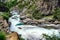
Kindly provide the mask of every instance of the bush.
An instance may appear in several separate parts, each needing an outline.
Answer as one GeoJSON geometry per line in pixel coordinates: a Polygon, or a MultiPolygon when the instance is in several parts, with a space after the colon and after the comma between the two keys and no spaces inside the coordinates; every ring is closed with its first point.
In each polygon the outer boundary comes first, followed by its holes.
{"type": "Polygon", "coordinates": [[[60,8],[56,9],[55,10],[55,11],[53,15],[55,16],[53,17],[55,20],[59,20],[60,22],[60,8]]]}
{"type": "Polygon", "coordinates": [[[32,15],[35,19],[41,19],[43,17],[41,13],[40,14],[39,10],[35,10],[32,15]]]}
{"type": "Polygon", "coordinates": [[[47,39],[45,40],[60,40],[60,38],[53,34],[52,37],[45,34],[42,34],[45,36],[43,37],[47,39]]]}
{"type": "Polygon", "coordinates": [[[13,0],[10,1],[5,3],[1,2],[0,3],[1,6],[4,6],[10,9],[12,7],[17,5],[17,3],[18,5],[17,0],[11,1],[13,0]]]}
{"type": "Polygon", "coordinates": [[[0,40],[6,40],[6,38],[4,32],[0,32],[0,40]]]}
{"type": "Polygon", "coordinates": [[[17,5],[17,0],[13,0],[15,1],[6,2],[6,6],[9,8],[13,7],[13,6],[17,5]]]}
{"type": "Polygon", "coordinates": [[[1,2],[0,3],[0,12],[8,12],[10,10],[8,9],[10,8],[6,7],[6,4],[1,2]]]}
{"type": "Polygon", "coordinates": [[[22,39],[20,34],[19,39],[20,40],[24,40],[23,37],[22,39]]]}
{"type": "Polygon", "coordinates": [[[2,2],[0,2],[0,6],[5,6],[6,4],[2,2]]]}
{"type": "Polygon", "coordinates": [[[3,16],[4,19],[8,20],[10,15],[9,12],[1,12],[0,16],[3,16]]]}

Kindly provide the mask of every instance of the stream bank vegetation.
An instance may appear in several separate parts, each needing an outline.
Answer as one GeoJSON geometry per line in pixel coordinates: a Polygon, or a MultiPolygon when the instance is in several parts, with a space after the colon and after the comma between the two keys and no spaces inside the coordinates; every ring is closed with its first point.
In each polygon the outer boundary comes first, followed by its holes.
{"type": "MultiPolygon", "coordinates": [[[[16,6],[18,6],[22,12],[24,8],[27,8],[27,10],[24,12],[25,14],[30,14],[30,16],[32,19],[37,19],[38,20],[38,19],[45,18],[47,16],[48,18],[49,16],[53,16],[53,19],[57,20],[56,19],[59,20],[60,19],[60,14],[59,14],[60,12],[59,10],[60,10],[60,8],[57,9],[55,9],[55,12],[50,11],[50,13],[47,15],[42,14],[41,10],[40,10],[40,6],[37,6],[37,2],[39,2],[37,0],[31,0],[29,1],[29,0],[26,1],[26,0],[20,0],[19,2],[18,0],[11,1],[4,3],[3,2],[0,2],[0,5],[3,6],[7,7],[9,9],[16,6]],[[18,2],[17,1],[18,1],[18,2]],[[58,10],[58,11],[57,11],[58,10]]],[[[8,15],[7,15],[8,16],[8,15]]],[[[50,17],[51,18],[51,17],[50,17]]]]}
{"type": "Polygon", "coordinates": [[[2,31],[0,31],[0,40],[6,40],[6,36],[4,32],[2,31]]]}
{"type": "MultiPolygon", "coordinates": [[[[18,2],[16,1],[18,0],[13,0],[15,1],[12,1],[4,3],[0,2],[0,6],[3,6],[8,8],[9,9],[17,5],[17,6],[21,9],[19,10],[24,10],[22,9],[27,8],[26,12],[24,13],[27,14],[31,14],[29,16],[32,18],[39,20],[39,19],[49,17],[55,19],[53,20],[57,20],[60,21],[60,8],[55,9],[54,12],[53,11],[51,15],[47,15],[47,16],[42,14],[39,8],[36,4],[35,2],[38,0],[32,0],[30,1],[26,0],[28,1],[21,0],[18,2]],[[16,4],[20,4],[18,5],[16,4]]],[[[8,9],[8,12],[1,12],[0,15],[1,13],[0,17],[4,17],[7,21],[8,20],[10,16],[9,11],[8,9]]],[[[54,35],[52,36],[54,37],[47,36],[49,35],[44,35],[46,39],[47,40],[60,40],[60,38],[59,38],[54,35]]],[[[0,38],[1,40],[5,40],[5,36],[1,31],[0,33],[0,38]]],[[[23,39],[19,38],[21,39],[19,40],[25,40],[23,39]]]]}
{"type": "MultiPolygon", "coordinates": [[[[51,36],[49,36],[45,34],[43,34],[43,37],[47,40],[60,40],[60,38],[54,35],[54,34],[51,36]]],[[[0,31],[0,40],[6,40],[6,34],[2,31],[0,31]]],[[[26,40],[22,38],[21,39],[21,34],[19,37],[19,40],[26,40]]]]}
{"type": "Polygon", "coordinates": [[[9,12],[0,12],[0,17],[2,17],[7,20],[8,20],[10,16],[9,12]]]}
{"type": "Polygon", "coordinates": [[[54,14],[53,13],[54,18],[53,16],[54,20],[56,20],[60,21],[60,8],[56,8],[54,14]]]}
{"type": "Polygon", "coordinates": [[[12,7],[17,5],[17,0],[13,0],[15,1],[4,2],[6,3],[2,2],[0,2],[0,5],[3,6],[4,6],[10,9],[12,7]]]}
{"type": "Polygon", "coordinates": [[[60,40],[60,37],[57,37],[57,36],[53,34],[52,36],[49,36],[45,34],[43,34],[43,37],[47,39],[45,40],[60,40]]]}
{"type": "Polygon", "coordinates": [[[19,40],[26,40],[22,38],[20,34],[19,36],[19,40]]]}
{"type": "MultiPolygon", "coordinates": [[[[54,9],[54,12],[50,10],[50,13],[49,14],[45,13],[47,14],[42,14],[42,11],[40,10],[40,6],[37,5],[38,0],[37,2],[37,0],[33,0],[27,1],[29,0],[25,1],[26,0],[23,1],[21,0],[18,6],[22,11],[25,7],[27,10],[23,13],[28,14],[30,14],[30,17],[33,19],[37,19],[38,20],[46,17],[50,17],[50,18],[59,20],[60,18],[59,19],[60,15],[59,17],[60,13],[59,15],[60,12],[58,12],[56,11],[60,9],[60,8],[56,9],[54,9]],[[58,13],[58,14],[57,15],[57,13],[58,13]],[[51,18],[51,16],[52,16],[52,17],[51,18]]],[[[49,1],[44,0],[47,2],[49,2],[49,1]]],[[[52,4],[50,4],[50,5],[51,5],[52,4]]],[[[49,3],[48,3],[48,4],[49,4],[49,3]]]]}

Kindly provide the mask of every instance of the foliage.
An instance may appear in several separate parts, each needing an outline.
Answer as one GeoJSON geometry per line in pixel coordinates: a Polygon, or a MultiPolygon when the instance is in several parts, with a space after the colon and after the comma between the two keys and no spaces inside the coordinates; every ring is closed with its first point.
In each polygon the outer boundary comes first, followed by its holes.
{"type": "MultiPolygon", "coordinates": [[[[5,7],[9,9],[14,6],[17,5],[17,0],[13,0],[15,1],[10,1],[5,3],[1,2],[0,1],[0,6],[5,7]]],[[[10,16],[9,11],[8,9],[8,12],[2,12],[2,14],[0,14],[2,16],[6,19],[8,20],[9,16],[10,16]]],[[[7,10],[6,8],[5,10],[7,10]]]]}
{"type": "Polygon", "coordinates": [[[2,16],[7,20],[8,20],[10,15],[9,12],[0,12],[3,14],[0,14],[0,16],[2,16]]]}
{"type": "Polygon", "coordinates": [[[22,38],[20,38],[20,40],[25,40],[22,38]]]}
{"type": "Polygon", "coordinates": [[[20,34],[19,39],[20,40],[24,40],[23,37],[22,39],[20,34]]]}
{"type": "Polygon", "coordinates": [[[21,0],[18,6],[21,10],[22,9],[25,7],[29,7],[28,6],[30,2],[29,1],[25,1],[21,0]]]}
{"type": "Polygon", "coordinates": [[[6,2],[6,6],[9,8],[13,7],[13,6],[17,5],[17,0],[12,1],[6,2]]]}
{"type": "Polygon", "coordinates": [[[60,40],[60,38],[53,34],[52,37],[45,34],[42,34],[45,36],[43,37],[47,39],[45,40],[60,40]]]}
{"type": "Polygon", "coordinates": [[[9,8],[7,8],[5,3],[1,2],[0,3],[0,12],[8,12],[9,10],[9,8]]]}
{"type": "Polygon", "coordinates": [[[41,19],[42,18],[42,14],[38,12],[40,11],[37,10],[36,9],[32,15],[35,19],[41,19]]]}
{"type": "Polygon", "coordinates": [[[27,11],[26,9],[25,14],[29,14],[33,16],[30,17],[37,19],[40,19],[42,16],[41,12],[39,10],[39,6],[38,8],[35,2],[38,0],[29,0],[31,1],[27,0],[22,0],[24,1],[21,0],[19,5],[17,6],[21,9],[27,8],[27,11]]]}
{"type": "Polygon", "coordinates": [[[17,5],[17,3],[18,5],[17,0],[13,0],[15,1],[10,1],[5,3],[1,2],[0,1],[0,5],[4,6],[8,8],[10,8],[17,5]]]}
{"type": "Polygon", "coordinates": [[[4,32],[1,32],[0,30],[0,40],[6,40],[4,32]]]}
{"type": "Polygon", "coordinates": [[[60,8],[56,9],[55,8],[54,17],[55,20],[59,20],[60,22],[60,8]]]}
{"type": "Polygon", "coordinates": [[[5,6],[6,4],[2,2],[0,2],[0,6],[5,6]]]}

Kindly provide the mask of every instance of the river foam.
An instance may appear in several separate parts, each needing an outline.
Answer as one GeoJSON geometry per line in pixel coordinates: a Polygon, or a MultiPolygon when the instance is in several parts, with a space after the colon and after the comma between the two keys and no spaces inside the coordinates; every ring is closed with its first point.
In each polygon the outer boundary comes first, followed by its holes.
{"type": "Polygon", "coordinates": [[[22,24],[21,26],[22,21],[21,23],[20,19],[20,15],[16,14],[15,16],[15,14],[9,18],[9,22],[11,23],[10,27],[10,31],[12,31],[16,32],[20,35],[22,35],[22,37],[26,40],[41,40],[39,39],[43,38],[43,34],[44,34],[48,35],[52,37],[53,34],[57,36],[58,37],[60,37],[59,31],[60,33],[60,31],[55,29],[48,29],[42,28],[37,26],[27,25],[22,24]],[[21,25],[17,25],[18,24],[19,24],[21,25]]]}

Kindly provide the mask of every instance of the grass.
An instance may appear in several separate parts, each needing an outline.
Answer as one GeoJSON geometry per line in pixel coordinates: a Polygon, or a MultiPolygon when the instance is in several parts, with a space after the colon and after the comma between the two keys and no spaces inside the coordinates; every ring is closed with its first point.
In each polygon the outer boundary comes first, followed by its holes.
{"type": "Polygon", "coordinates": [[[0,32],[0,40],[6,40],[5,33],[1,31],[0,32]]]}

